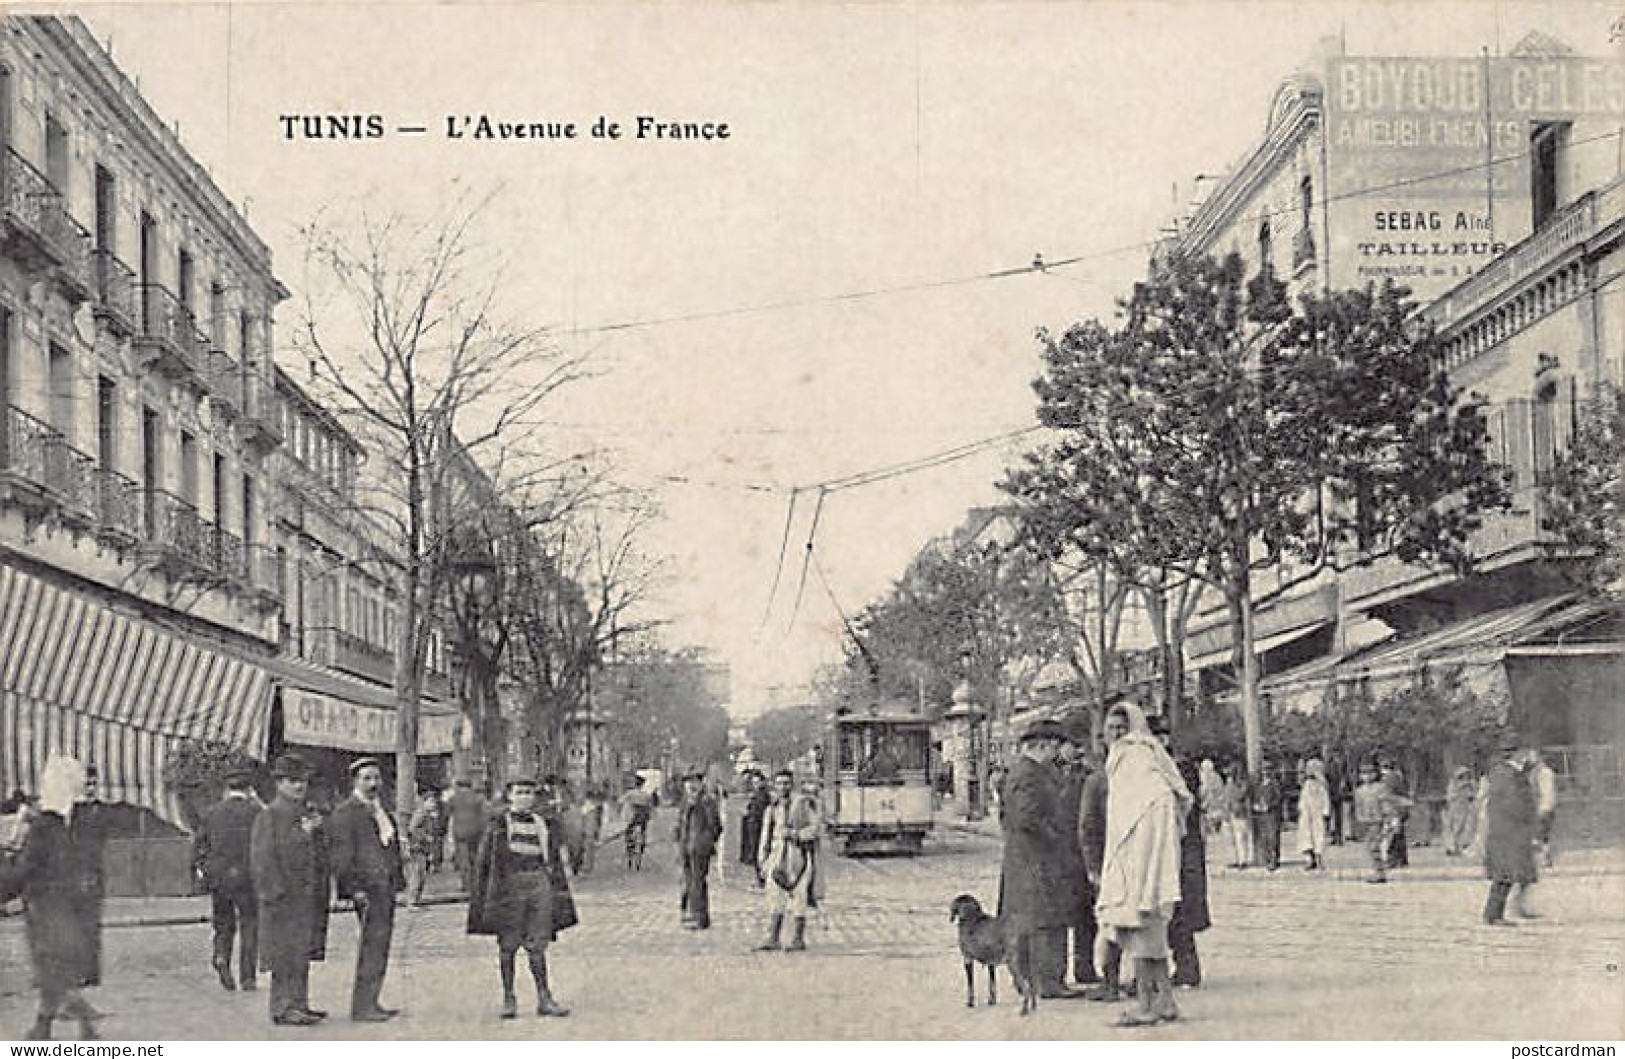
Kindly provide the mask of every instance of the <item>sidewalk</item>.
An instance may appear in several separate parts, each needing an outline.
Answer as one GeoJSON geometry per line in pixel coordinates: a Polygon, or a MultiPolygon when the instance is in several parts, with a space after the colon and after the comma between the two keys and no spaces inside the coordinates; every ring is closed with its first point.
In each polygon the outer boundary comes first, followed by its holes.
{"type": "MultiPolygon", "coordinates": [[[[164,897],[108,897],[103,904],[102,926],[106,928],[173,926],[206,923],[211,921],[211,900],[208,894],[186,896],[164,897]]],[[[448,864],[427,880],[421,904],[425,907],[459,903],[467,900],[456,871],[448,864]]],[[[623,831],[614,830],[600,837],[598,849],[622,839],[623,831]]],[[[348,901],[335,901],[331,911],[350,911],[348,901]]]]}

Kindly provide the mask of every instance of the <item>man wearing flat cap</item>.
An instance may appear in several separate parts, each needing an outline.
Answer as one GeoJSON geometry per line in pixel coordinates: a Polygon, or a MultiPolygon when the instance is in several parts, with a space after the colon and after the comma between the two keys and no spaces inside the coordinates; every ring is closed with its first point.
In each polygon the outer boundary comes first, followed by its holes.
{"type": "Polygon", "coordinates": [[[1065,728],[1052,720],[1035,721],[1021,736],[1019,753],[1006,781],[1004,809],[1004,846],[1001,877],[1000,914],[1013,941],[1013,964],[1019,977],[1033,981],[1042,992],[1059,998],[1077,995],[1061,983],[1046,980],[1045,941],[1059,931],[1062,938],[1074,918],[1076,896],[1069,878],[1070,854],[1076,835],[1063,833],[1062,778],[1054,763],[1061,748],[1068,740],[1065,728]]]}
{"type": "Polygon", "coordinates": [[[250,840],[253,824],[262,809],[252,791],[253,771],[242,767],[230,769],[225,778],[225,790],[221,801],[206,812],[196,831],[194,841],[194,865],[201,882],[211,895],[211,917],[213,932],[212,963],[223,989],[236,990],[238,981],[244,990],[255,990],[257,979],[258,903],[250,867],[250,840]],[[238,980],[234,980],[231,969],[234,940],[239,953],[238,980]]]}
{"type": "MultiPolygon", "coordinates": [[[[1069,885],[1076,902],[1070,924],[1072,939],[1072,974],[1076,985],[1085,986],[1100,982],[1094,967],[1094,949],[1097,933],[1094,905],[1096,895],[1087,873],[1079,831],[1083,789],[1092,771],[1087,757],[1093,736],[1093,727],[1089,713],[1080,710],[1064,717],[1060,722],[1068,738],[1057,758],[1061,776],[1060,824],[1065,829],[1069,885]]],[[[1054,947],[1046,950],[1048,974],[1044,980],[1054,986],[1064,981],[1067,944],[1065,932],[1058,932],[1045,941],[1054,947]]]]}
{"type": "Polygon", "coordinates": [[[318,823],[307,811],[306,798],[309,769],[302,760],[289,754],[277,759],[271,768],[277,791],[272,803],[253,818],[249,847],[251,871],[258,900],[259,960],[271,976],[269,1011],[272,1023],[284,1026],[310,1026],[326,1015],[311,1008],[309,1000],[309,965],[325,945],[328,890],[326,872],[316,834],[318,823]]]}
{"type": "Polygon", "coordinates": [[[576,917],[565,872],[565,849],[558,817],[537,806],[537,783],[525,777],[507,783],[506,810],[489,821],[475,858],[467,919],[468,934],[496,935],[503,997],[500,1015],[506,1020],[518,1016],[515,989],[517,950],[525,948],[537,996],[536,1014],[560,1018],[570,1013],[551,995],[546,950],[558,931],[575,924],[576,917]]]}
{"type": "Polygon", "coordinates": [[[406,888],[400,829],[382,799],[382,769],[374,758],[361,758],[352,764],[353,789],[351,795],[336,807],[328,822],[334,875],[341,894],[352,899],[361,928],[351,1006],[351,1019],[360,1022],[385,1022],[399,1012],[380,1005],[379,994],[387,971],[395,908],[395,895],[406,888]]]}

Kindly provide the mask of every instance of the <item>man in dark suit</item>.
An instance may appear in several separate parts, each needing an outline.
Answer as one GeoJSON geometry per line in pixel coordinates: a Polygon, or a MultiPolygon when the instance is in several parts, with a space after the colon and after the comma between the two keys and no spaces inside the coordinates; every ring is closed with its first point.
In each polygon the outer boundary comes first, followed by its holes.
{"type": "Polygon", "coordinates": [[[293,755],[283,755],[272,765],[277,792],[272,804],[253,818],[250,837],[250,865],[258,900],[259,955],[271,976],[269,1006],[271,1021],[276,1025],[310,1026],[327,1014],[309,1007],[308,981],[311,958],[324,941],[327,909],[326,873],[320,861],[316,833],[319,821],[307,811],[305,801],[309,772],[307,764],[293,755]]]}
{"type": "Polygon", "coordinates": [[[709,867],[723,829],[721,815],[714,800],[704,790],[704,775],[695,771],[684,778],[684,801],[679,809],[676,836],[683,871],[682,924],[685,929],[707,930],[710,925],[708,878],[709,867]]]}
{"type": "Polygon", "coordinates": [[[235,935],[239,935],[239,980],[244,991],[256,989],[257,976],[258,903],[250,867],[250,839],[254,821],[262,809],[251,788],[252,771],[238,767],[227,774],[223,799],[206,813],[195,835],[194,867],[212,898],[213,964],[223,988],[230,991],[236,988],[230,969],[235,935]]]}
{"type": "Polygon", "coordinates": [[[374,758],[361,758],[352,765],[353,794],[336,807],[328,822],[333,870],[341,894],[352,898],[361,928],[351,1006],[351,1019],[360,1022],[385,1022],[400,1012],[380,1006],[379,996],[388,965],[396,897],[406,886],[399,827],[381,799],[382,769],[374,758]]]}

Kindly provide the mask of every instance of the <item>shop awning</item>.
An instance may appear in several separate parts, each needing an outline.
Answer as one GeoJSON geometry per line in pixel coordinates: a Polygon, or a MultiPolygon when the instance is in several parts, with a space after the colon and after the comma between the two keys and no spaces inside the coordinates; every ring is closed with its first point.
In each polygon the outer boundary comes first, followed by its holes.
{"type": "Polygon", "coordinates": [[[0,785],[38,790],[38,775],[50,753],[68,754],[97,769],[103,798],[144,806],[170,822],[184,825],[179,805],[163,780],[164,763],[172,747],[188,739],[220,742],[263,758],[272,690],[268,673],[253,661],[109,608],[102,603],[0,564],[0,785]]]}
{"type": "MultiPolygon", "coordinates": [[[[1222,646],[1212,650],[1209,642],[1204,642],[1195,648],[1202,653],[1192,653],[1187,656],[1186,667],[1190,670],[1197,670],[1220,664],[1229,664],[1233,655],[1230,628],[1226,626],[1221,628],[1219,637],[1211,637],[1206,630],[1202,635],[1209,641],[1216,639],[1222,640],[1222,646]]],[[[1316,621],[1298,627],[1255,639],[1254,655],[1261,656],[1272,650],[1300,640],[1328,626],[1330,621],[1316,621]]]]}
{"type": "MultiPolygon", "coordinates": [[[[398,715],[393,688],[359,680],[334,670],[301,660],[280,658],[267,662],[280,688],[284,739],[287,744],[379,753],[393,753],[397,747],[398,715]]],[[[454,706],[424,698],[420,700],[418,751],[421,756],[451,753],[456,745],[462,713],[454,706]]]]}
{"type": "Polygon", "coordinates": [[[1350,657],[1338,670],[1339,679],[1373,678],[1402,675],[1428,665],[1491,665],[1499,662],[1511,647],[1532,636],[1548,624],[1548,619],[1568,610],[1573,601],[1570,597],[1549,597],[1491,611],[1454,622],[1427,633],[1396,638],[1350,657]]]}

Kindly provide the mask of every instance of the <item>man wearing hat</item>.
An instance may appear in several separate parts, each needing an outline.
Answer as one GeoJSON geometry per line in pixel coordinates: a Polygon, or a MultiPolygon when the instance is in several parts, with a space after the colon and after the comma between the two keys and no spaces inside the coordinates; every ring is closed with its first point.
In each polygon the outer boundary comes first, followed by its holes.
{"type": "Polygon", "coordinates": [[[351,795],[336,807],[327,824],[331,840],[333,870],[340,894],[352,898],[361,929],[351,1005],[351,1019],[360,1022],[384,1022],[400,1012],[381,1006],[379,996],[387,970],[392,935],[396,894],[406,889],[400,830],[381,798],[382,770],[375,758],[361,758],[352,764],[353,789],[351,795]]]}
{"type": "Polygon", "coordinates": [[[1484,841],[1486,873],[1491,884],[1482,915],[1486,925],[1499,927],[1512,925],[1504,918],[1508,899],[1516,891],[1515,909],[1520,916],[1534,918],[1526,903],[1527,891],[1538,879],[1534,847],[1536,832],[1536,799],[1526,771],[1528,759],[1515,736],[1509,735],[1500,740],[1498,747],[1501,759],[1489,773],[1484,841]]]}
{"type": "Polygon", "coordinates": [[[1069,878],[1070,851],[1075,844],[1075,834],[1063,834],[1062,781],[1054,761],[1068,738],[1065,730],[1055,721],[1044,720],[1033,723],[1021,736],[1019,754],[1006,779],[1004,807],[1004,846],[1001,877],[1000,915],[1013,942],[1012,964],[1018,978],[1030,980],[1044,994],[1060,997],[1077,996],[1060,982],[1043,980],[1049,971],[1044,956],[1056,931],[1062,936],[1075,917],[1076,894],[1069,878]]]}
{"type": "Polygon", "coordinates": [[[715,802],[704,790],[704,773],[696,770],[685,775],[683,800],[678,811],[678,822],[675,836],[683,869],[682,924],[685,929],[705,930],[710,927],[708,872],[723,826],[721,816],[715,802]]]}
{"type": "Polygon", "coordinates": [[[537,783],[530,778],[512,779],[507,786],[506,810],[489,821],[474,861],[467,922],[468,934],[496,935],[503,996],[500,1017],[510,1020],[518,1015],[515,988],[517,950],[525,948],[537,994],[537,1015],[563,1018],[570,1012],[554,1000],[549,985],[546,949],[559,930],[575,924],[574,911],[569,895],[561,830],[557,817],[537,808],[537,783]]]}
{"type": "Polygon", "coordinates": [[[258,902],[250,866],[250,839],[255,819],[262,809],[252,791],[252,770],[239,767],[226,773],[224,797],[204,815],[194,838],[194,869],[211,898],[211,915],[213,931],[213,965],[223,989],[236,990],[238,980],[245,991],[256,989],[257,977],[258,902]],[[237,982],[230,973],[234,941],[240,934],[238,976],[237,982]]]}
{"type": "Polygon", "coordinates": [[[258,899],[259,958],[271,975],[269,1010],[272,1023],[287,1026],[310,1026],[326,1015],[309,1007],[308,965],[325,941],[328,887],[316,837],[317,820],[306,812],[305,798],[310,769],[295,755],[283,755],[274,762],[272,771],[277,793],[271,804],[253,818],[249,846],[251,872],[258,899]]]}

